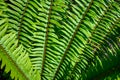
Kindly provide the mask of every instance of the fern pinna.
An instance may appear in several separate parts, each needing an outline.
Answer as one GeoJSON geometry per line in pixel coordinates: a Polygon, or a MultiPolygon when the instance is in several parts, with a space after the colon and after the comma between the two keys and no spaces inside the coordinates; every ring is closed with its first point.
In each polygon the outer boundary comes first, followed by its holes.
{"type": "Polygon", "coordinates": [[[10,72],[11,79],[20,80],[81,80],[116,79],[120,79],[120,39],[120,5],[119,1],[109,0],[7,0],[9,1],[4,0],[0,0],[0,60],[2,61],[1,68],[5,67],[5,72],[10,72]]]}

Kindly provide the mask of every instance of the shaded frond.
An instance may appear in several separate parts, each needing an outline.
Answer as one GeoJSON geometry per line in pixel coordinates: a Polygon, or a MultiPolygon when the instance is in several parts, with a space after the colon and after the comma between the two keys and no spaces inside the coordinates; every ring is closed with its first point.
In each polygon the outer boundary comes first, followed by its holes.
{"type": "MultiPolygon", "coordinates": [[[[93,49],[92,48],[92,46],[94,46],[93,48],[94,50],[94,47],[98,47],[94,45],[96,45],[100,43],[103,38],[104,40],[104,36],[109,33],[110,28],[113,29],[113,26],[110,26],[118,23],[115,23],[118,22],[119,22],[120,14],[119,5],[115,6],[116,4],[117,3],[104,1],[102,0],[101,2],[97,1],[93,1],[93,2],[90,8],[86,14],[85,18],[82,19],[82,23],[79,26],[81,27],[77,29],[79,30],[75,32],[74,39],[73,38],[72,43],[69,44],[69,46],[68,50],[67,50],[62,58],[62,59],[58,67],[55,75],[56,77],[56,79],[66,79],[68,74],[70,73],[71,75],[71,69],[75,69],[73,68],[79,60],[81,57],[82,59],[82,55],[88,58],[91,57],[92,57],[93,53],[92,54],[89,50],[93,49]],[[90,52],[83,52],[84,49],[84,51],[88,51],[90,52]],[[114,23],[113,21],[117,21],[114,23]],[[89,43],[91,43],[90,46],[89,45],[89,43]],[[88,50],[85,49],[89,48],[88,49],[88,50]],[[108,15],[113,15],[111,16],[108,15]],[[64,67],[69,67],[67,68],[64,67]],[[109,20],[109,24],[108,22],[109,20]],[[89,47],[87,47],[88,45],[89,47]]],[[[73,25],[76,20],[72,20],[70,21],[75,21],[70,23],[71,24],[74,26],[75,25],[73,25]]],[[[67,38],[71,36],[69,35],[68,34],[67,38]]],[[[66,32],[64,36],[66,36],[67,34],[66,32]]],[[[84,58],[83,58],[82,62],[85,63],[83,62],[84,58]]],[[[71,28],[69,27],[70,28],[65,28],[67,29],[71,28]]],[[[84,65],[81,66],[85,67],[84,65]]],[[[79,9],[78,7],[77,9],[79,9]]],[[[78,74],[77,72],[76,74],[78,74]]],[[[80,20],[81,22],[81,19],[80,20]]]]}

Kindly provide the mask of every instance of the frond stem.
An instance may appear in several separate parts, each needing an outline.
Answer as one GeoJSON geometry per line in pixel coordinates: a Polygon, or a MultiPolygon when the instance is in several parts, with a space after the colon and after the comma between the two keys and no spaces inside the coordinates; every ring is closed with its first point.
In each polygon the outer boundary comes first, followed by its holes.
{"type": "Polygon", "coordinates": [[[26,11],[30,0],[27,0],[25,7],[23,11],[22,16],[20,20],[20,24],[18,30],[18,34],[17,39],[18,37],[18,41],[17,48],[19,46],[20,34],[22,29],[22,25],[24,17],[26,11]]]}
{"type": "MultiPolygon", "coordinates": [[[[46,58],[47,41],[48,42],[48,32],[50,31],[48,29],[50,25],[50,17],[51,17],[51,13],[52,13],[52,5],[53,5],[53,0],[51,0],[50,8],[49,8],[49,13],[48,13],[48,22],[47,22],[47,26],[46,26],[46,35],[45,35],[44,52],[43,52],[42,69],[41,69],[41,74],[40,74],[42,76],[43,75],[44,65],[45,64],[45,58],[46,58]]],[[[41,78],[42,78],[42,77],[41,78]]]]}

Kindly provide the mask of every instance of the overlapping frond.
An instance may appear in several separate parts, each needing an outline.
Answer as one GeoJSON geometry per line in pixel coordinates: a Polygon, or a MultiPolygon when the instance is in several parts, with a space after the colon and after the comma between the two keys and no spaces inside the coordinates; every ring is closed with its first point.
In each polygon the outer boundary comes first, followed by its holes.
{"type": "MultiPolygon", "coordinates": [[[[104,36],[109,33],[110,28],[114,29],[112,28],[115,28],[112,26],[110,26],[118,23],[114,23],[114,20],[119,22],[119,18],[120,13],[119,6],[114,6],[117,5],[113,2],[108,2],[104,0],[100,1],[93,1],[92,5],[91,3],[91,8],[89,7],[88,6],[89,10],[85,13],[87,14],[83,14],[83,16],[85,15],[84,19],[80,20],[81,24],[77,26],[79,26],[78,31],[76,31],[74,36],[74,40],[71,40],[71,43],[69,43],[69,46],[67,51],[65,52],[63,57],[62,58],[61,62],[58,67],[55,75],[56,77],[56,79],[67,79],[69,72],[71,75],[71,70],[74,69],[74,65],[76,68],[76,63],[79,62],[79,58],[80,59],[82,63],[81,62],[83,68],[85,67],[84,64],[87,64],[88,60],[87,62],[86,59],[93,56],[93,53],[88,50],[94,49],[94,47],[97,47],[100,43],[103,38],[104,40],[104,36]],[[92,39],[93,41],[93,42],[91,41],[92,39]],[[109,20],[109,24],[108,22],[109,20]],[[83,56],[83,60],[82,58],[83,56]],[[92,44],[89,44],[90,43],[92,44]]],[[[75,21],[76,20],[72,20],[70,21],[74,21],[74,22],[69,23],[71,24],[76,22],[75,21]]],[[[76,72],[73,74],[77,74],[80,72],[76,72]]],[[[65,37],[67,34],[68,33],[65,33],[65,37]]],[[[78,69],[79,71],[83,69],[78,69]]],[[[68,34],[67,39],[69,36],[68,34]]],[[[68,29],[67,27],[66,29],[68,29]]],[[[90,6],[90,3],[89,4],[90,6]]]]}
{"type": "MultiPolygon", "coordinates": [[[[86,54],[80,55],[82,56],[78,58],[80,58],[80,61],[76,63],[76,64],[73,70],[74,73],[71,73],[74,74],[76,73],[76,74],[80,73],[78,74],[83,73],[81,71],[85,70],[88,66],[90,61],[91,63],[93,58],[94,59],[95,54],[96,56],[95,52],[98,50],[96,49],[102,49],[99,47],[103,45],[101,44],[105,42],[103,41],[108,41],[105,39],[109,36],[107,35],[111,35],[109,34],[115,32],[113,33],[117,32],[113,30],[117,28],[119,30],[120,27],[118,26],[120,25],[119,22],[120,18],[118,16],[118,20],[117,18],[115,24],[114,22],[112,23],[113,25],[108,28],[111,28],[107,30],[110,30],[106,32],[106,33],[105,35],[105,30],[102,29],[101,32],[103,32],[103,34],[102,33],[98,33],[98,30],[97,32],[99,35],[97,36],[93,36],[93,38],[92,38],[94,42],[90,42],[87,46],[88,47],[84,47],[86,48],[82,51],[86,54]],[[98,38],[99,36],[100,34],[101,36],[100,37],[103,35],[103,38],[98,38]],[[75,72],[77,71],[79,70],[79,72],[78,73],[75,72]],[[92,53],[91,54],[91,55],[88,54],[92,53]],[[97,39],[99,40],[96,40],[97,39]],[[82,67],[83,66],[85,67],[82,67]]],[[[99,31],[101,30],[99,29],[98,29],[99,31]]],[[[117,16],[116,13],[115,15],[117,16]]],[[[94,35],[96,35],[95,33],[94,35]]]]}
{"type": "MultiPolygon", "coordinates": [[[[6,73],[7,72],[11,71],[11,77],[15,79],[15,80],[19,79],[20,80],[37,80],[41,77],[39,77],[39,73],[35,71],[34,70],[32,67],[32,65],[29,58],[28,53],[24,50],[22,49],[24,49],[22,45],[21,45],[17,47],[17,45],[18,41],[14,39],[17,38],[14,36],[16,35],[11,33],[9,34],[3,35],[5,36],[0,39],[0,60],[2,60],[2,64],[1,66],[3,69],[3,66],[7,66],[5,68],[6,73]]],[[[3,30],[5,30],[4,28],[3,30]]],[[[3,32],[2,30],[1,32],[3,32]]]]}

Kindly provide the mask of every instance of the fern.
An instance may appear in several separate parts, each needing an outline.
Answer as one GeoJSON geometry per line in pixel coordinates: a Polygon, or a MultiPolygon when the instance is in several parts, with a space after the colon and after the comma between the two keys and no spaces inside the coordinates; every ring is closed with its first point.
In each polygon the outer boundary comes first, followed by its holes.
{"type": "Polygon", "coordinates": [[[120,64],[119,60],[120,52],[120,43],[119,39],[120,35],[120,6],[119,1],[109,0],[10,0],[8,1],[0,0],[0,59],[2,62],[1,68],[5,67],[5,72],[10,72],[11,78],[17,80],[17,79],[22,80],[81,80],[112,79],[120,79],[120,74],[118,70],[120,69],[120,64]]]}

